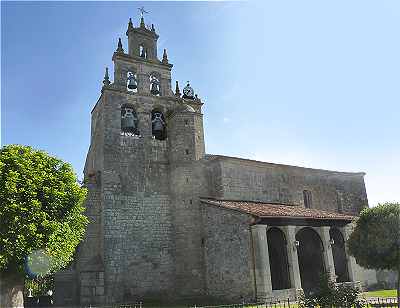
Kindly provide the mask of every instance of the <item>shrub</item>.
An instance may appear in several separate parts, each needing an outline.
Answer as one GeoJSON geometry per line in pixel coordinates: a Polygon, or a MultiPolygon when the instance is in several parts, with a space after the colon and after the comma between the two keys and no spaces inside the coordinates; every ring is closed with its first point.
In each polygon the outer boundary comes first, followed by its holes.
{"type": "Polygon", "coordinates": [[[299,308],[328,307],[338,307],[349,308],[351,307],[360,308],[364,306],[364,302],[359,297],[361,290],[351,284],[336,284],[330,279],[328,274],[326,273],[321,275],[318,287],[314,290],[306,294],[302,293],[299,297],[299,308]]]}

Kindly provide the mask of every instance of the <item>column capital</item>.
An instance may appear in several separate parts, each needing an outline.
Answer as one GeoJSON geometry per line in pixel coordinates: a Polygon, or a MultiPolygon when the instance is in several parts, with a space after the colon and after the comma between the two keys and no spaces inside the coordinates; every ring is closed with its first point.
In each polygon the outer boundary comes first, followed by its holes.
{"type": "Polygon", "coordinates": [[[266,230],[268,226],[267,225],[257,224],[255,225],[253,225],[251,226],[252,230],[256,230],[258,231],[263,230],[267,231],[266,230]]]}

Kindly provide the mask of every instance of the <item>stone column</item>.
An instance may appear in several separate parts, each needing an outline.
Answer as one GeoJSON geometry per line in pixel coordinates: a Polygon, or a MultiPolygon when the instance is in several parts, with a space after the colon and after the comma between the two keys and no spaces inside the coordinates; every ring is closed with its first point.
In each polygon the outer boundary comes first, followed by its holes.
{"type": "Polygon", "coordinates": [[[292,288],[298,289],[302,289],[301,280],[298,260],[297,249],[295,246],[295,242],[296,240],[295,236],[296,232],[296,227],[294,226],[287,226],[283,227],[285,233],[287,244],[287,251],[289,266],[290,275],[291,283],[292,288]]]}
{"type": "Polygon", "coordinates": [[[349,254],[348,251],[347,242],[350,235],[352,231],[352,226],[350,225],[345,226],[347,227],[343,227],[339,229],[341,231],[345,241],[345,248],[347,260],[347,264],[350,281],[356,282],[358,280],[356,271],[357,265],[354,257],[349,254]]]}
{"type": "Polygon", "coordinates": [[[330,228],[329,226],[318,227],[318,232],[321,238],[324,248],[323,254],[326,270],[329,274],[330,278],[334,281],[336,281],[336,276],[333,257],[331,244],[330,243],[330,236],[329,232],[330,228]]]}
{"type": "Polygon", "coordinates": [[[267,226],[265,225],[253,225],[251,231],[252,229],[252,235],[254,259],[255,274],[257,293],[257,298],[264,298],[270,296],[272,293],[272,286],[270,270],[269,257],[267,238],[266,232],[267,226]]]}

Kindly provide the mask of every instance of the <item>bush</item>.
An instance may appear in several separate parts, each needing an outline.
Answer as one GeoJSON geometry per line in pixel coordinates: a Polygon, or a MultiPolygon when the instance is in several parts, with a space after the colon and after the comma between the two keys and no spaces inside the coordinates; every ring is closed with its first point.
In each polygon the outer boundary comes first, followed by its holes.
{"type": "Polygon", "coordinates": [[[314,290],[306,294],[302,293],[299,297],[299,308],[327,307],[338,307],[349,308],[351,307],[360,308],[364,306],[364,301],[358,298],[362,290],[350,284],[336,284],[330,279],[328,274],[325,273],[320,276],[319,286],[314,290]]]}
{"type": "Polygon", "coordinates": [[[28,278],[25,281],[25,295],[26,297],[29,293],[29,288],[32,292],[32,296],[34,297],[45,296],[49,290],[54,290],[54,276],[52,275],[42,277],[40,276],[32,279],[28,278]]]}

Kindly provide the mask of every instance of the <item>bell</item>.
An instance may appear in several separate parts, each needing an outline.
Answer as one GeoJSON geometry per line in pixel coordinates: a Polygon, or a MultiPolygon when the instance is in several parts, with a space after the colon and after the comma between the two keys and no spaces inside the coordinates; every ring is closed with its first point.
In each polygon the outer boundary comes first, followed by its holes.
{"type": "Polygon", "coordinates": [[[133,76],[129,76],[131,77],[128,77],[128,84],[127,88],[132,90],[137,89],[137,84],[136,86],[135,78],[133,76]]]}
{"type": "Polygon", "coordinates": [[[151,94],[156,95],[160,94],[160,92],[159,92],[157,84],[154,82],[151,84],[151,94]]]}
{"type": "Polygon", "coordinates": [[[123,117],[122,120],[121,127],[123,131],[134,131],[136,127],[135,122],[133,117],[123,117]]]}
{"type": "Polygon", "coordinates": [[[155,121],[157,122],[153,123],[153,131],[157,131],[162,132],[164,130],[164,126],[161,121],[155,121]]]}

